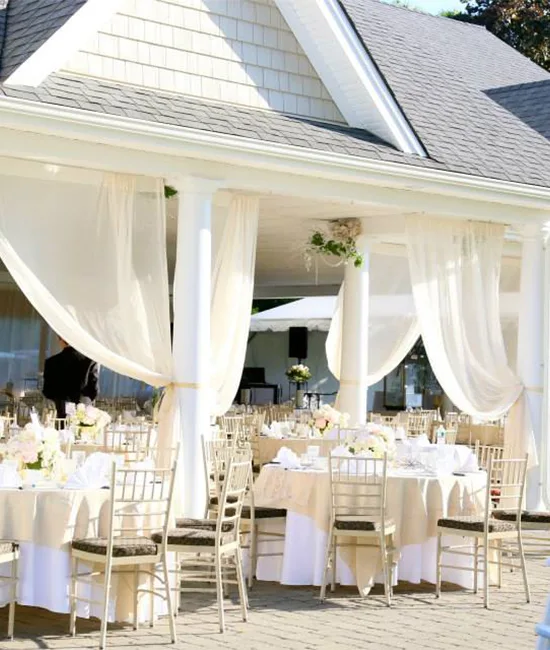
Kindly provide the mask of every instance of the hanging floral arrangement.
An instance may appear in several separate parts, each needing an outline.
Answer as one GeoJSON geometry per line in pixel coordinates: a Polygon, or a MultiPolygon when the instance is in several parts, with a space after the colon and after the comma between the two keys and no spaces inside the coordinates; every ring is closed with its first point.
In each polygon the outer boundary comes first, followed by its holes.
{"type": "Polygon", "coordinates": [[[328,234],[319,230],[313,232],[307,244],[305,252],[306,267],[310,269],[314,254],[315,256],[323,256],[328,263],[328,258],[339,258],[335,261],[337,266],[341,264],[353,263],[354,267],[359,268],[363,265],[364,260],[362,255],[357,249],[356,242],[362,231],[360,220],[355,218],[332,220],[329,223],[328,234]]]}

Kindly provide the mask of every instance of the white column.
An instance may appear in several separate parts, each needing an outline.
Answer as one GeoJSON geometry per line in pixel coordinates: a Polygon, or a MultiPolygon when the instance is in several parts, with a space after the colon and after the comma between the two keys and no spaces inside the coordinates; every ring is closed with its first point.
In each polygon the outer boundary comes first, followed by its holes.
{"type": "MultiPolygon", "coordinates": [[[[544,316],[543,312],[544,256],[541,230],[537,224],[526,226],[523,239],[519,307],[517,358],[517,372],[526,389],[526,398],[540,463],[541,459],[541,439],[543,388],[543,326],[544,316]]],[[[542,486],[540,464],[529,471],[527,486],[527,508],[542,508],[542,486]]]]}
{"type": "Polygon", "coordinates": [[[367,411],[368,342],[369,304],[369,250],[366,235],[361,235],[357,241],[357,248],[363,254],[364,262],[362,267],[356,268],[351,264],[347,265],[345,271],[342,322],[342,335],[339,404],[340,411],[350,414],[350,425],[360,425],[366,423],[367,411]]]}
{"type": "Polygon", "coordinates": [[[539,462],[542,487],[542,500],[545,510],[549,508],[550,500],[550,471],[549,455],[550,449],[550,241],[547,230],[544,246],[544,258],[545,272],[543,292],[543,306],[544,314],[543,337],[543,393],[541,423],[541,438],[539,462]]]}
{"type": "Polygon", "coordinates": [[[201,441],[202,434],[208,434],[210,422],[209,389],[210,343],[211,276],[211,216],[213,195],[219,186],[218,182],[195,177],[187,177],[174,181],[178,194],[178,228],[176,261],[173,290],[174,322],[173,349],[174,376],[179,414],[180,438],[182,447],[181,460],[181,483],[183,493],[180,497],[184,516],[203,517],[207,497],[201,441]]]}

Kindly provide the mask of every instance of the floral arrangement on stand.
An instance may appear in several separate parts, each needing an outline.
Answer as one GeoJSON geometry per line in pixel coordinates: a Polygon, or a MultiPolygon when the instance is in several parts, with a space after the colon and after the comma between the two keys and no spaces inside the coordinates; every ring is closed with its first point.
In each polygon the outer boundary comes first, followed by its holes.
{"type": "Polygon", "coordinates": [[[287,378],[292,382],[297,384],[301,384],[307,382],[312,376],[309,367],[303,364],[296,364],[287,369],[286,374],[287,378]]]}
{"type": "Polygon", "coordinates": [[[91,441],[96,440],[101,434],[103,430],[111,421],[111,416],[106,412],[89,405],[80,403],[76,407],[74,411],[69,417],[69,423],[74,434],[75,440],[81,440],[84,436],[91,441]]]}
{"type": "Polygon", "coordinates": [[[62,463],[66,455],[61,451],[59,433],[54,428],[37,428],[34,424],[30,423],[23,429],[11,436],[7,444],[5,459],[18,461],[20,470],[39,470],[48,478],[54,478],[59,476],[63,470],[62,463]]]}
{"type": "Polygon", "coordinates": [[[396,446],[393,428],[373,423],[368,423],[357,435],[348,437],[345,442],[344,445],[350,454],[360,456],[370,456],[374,458],[383,458],[384,454],[387,454],[388,459],[392,459],[396,453],[396,446]]]}
{"type": "Polygon", "coordinates": [[[322,436],[327,432],[338,426],[341,427],[347,427],[349,423],[349,415],[338,411],[329,405],[323,405],[312,413],[312,418],[309,423],[315,436],[322,436]]]}
{"type": "Polygon", "coordinates": [[[348,219],[340,219],[329,222],[329,234],[325,233],[319,230],[315,231],[311,236],[306,247],[305,254],[306,268],[311,268],[313,255],[319,255],[327,257],[338,258],[336,265],[345,264],[352,262],[354,266],[358,268],[362,266],[364,262],[363,256],[357,249],[357,238],[362,234],[361,220],[354,218],[348,219]]]}

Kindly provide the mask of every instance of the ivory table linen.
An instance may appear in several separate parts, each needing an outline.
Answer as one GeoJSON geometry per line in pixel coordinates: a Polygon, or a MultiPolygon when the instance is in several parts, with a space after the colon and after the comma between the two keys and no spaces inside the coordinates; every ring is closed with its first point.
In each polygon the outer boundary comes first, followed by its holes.
{"type": "MultiPolygon", "coordinates": [[[[395,543],[400,552],[397,578],[417,582],[421,580],[435,581],[435,546],[437,521],[440,517],[467,514],[479,514],[483,511],[487,476],[482,472],[458,476],[453,475],[433,476],[395,471],[388,476],[387,503],[388,516],[396,521],[397,529],[395,543]]],[[[258,579],[278,580],[285,584],[321,584],[326,541],[330,523],[330,478],[328,472],[313,470],[288,470],[268,465],[263,468],[254,488],[256,506],[287,508],[286,534],[283,558],[259,558],[258,579]]],[[[357,584],[361,593],[367,594],[380,570],[378,550],[346,548],[341,550],[337,570],[337,581],[343,584],[357,584]]],[[[452,571],[443,572],[443,579],[464,586],[471,585],[471,573],[452,571]]]]}
{"type": "MultiPolygon", "coordinates": [[[[21,551],[19,565],[18,604],[41,607],[59,613],[69,613],[70,542],[76,538],[108,536],[110,491],[106,489],[61,489],[36,488],[32,489],[0,489],[0,538],[19,540],[21,551]]],[[[129,621],[133,610],[133,575],[114,577],[109,616],[110,620],[129,621]]],[[[79,602],[77,615],[84,617],[99,615],[100,606],[79,602]]],[[[140,607],[140,618],[145,618],[149,612],[149,598],[143,598],[140,607]]],[[[92,587],[92,598],[99,601],[102,597],[102,584],[92,587]]],[[[8,602],[8,590],[3,587],[0,591],[0,606],[8,602]]],[[[90,588],[82,583],[79,587],[79,595],[90,597],[90,588]]]]}

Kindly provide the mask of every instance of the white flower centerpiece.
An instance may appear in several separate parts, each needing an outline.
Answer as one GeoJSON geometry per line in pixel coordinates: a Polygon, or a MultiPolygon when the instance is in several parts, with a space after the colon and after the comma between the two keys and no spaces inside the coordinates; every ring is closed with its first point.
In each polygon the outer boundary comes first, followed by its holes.
{"type": "Polygon", "coordinates": [[[340,412],[329,405],[322,405],[321,407],[313,412],[310,426],[313,430],[315,437],[323,436],[329,431],[337,427],[347,427],[349,423],[349,415],[345,413],[340,412]]]}
{"type": "Polygon", "coordinates": [[[383,458],[385,453],[389,459],[395,458],[396,450],[395,436],[392,428],[373,423],[368,423],[363,430],[354,436],[348,436],[345,441],[344,445],[348,452],[353,455],[370,457],[375,458],[383,458]]]}
{"type": "Polygon", "coordinates": [[[75,440],[83,440],[91,442],[97,442],[104,429],[111,421],[111,416],[106,412],[89,405],[80,403],[76,407],[74,411],[69,418],[70,425],[73,432],[75,440]]]}
{"type": "Polygon", "coordinates": [[[65,454],[61,451],[59,433],[55,429],[38,427],[34,424],[30,423],[10,438],[7,444],[5,459],[17,461],[20,472],[28,478],[33,475],[38,479],[30,482],[38,482],[41,478],[56,479],[62,473],[65,454]]]}
{"type": "Polygon", "coordinates": [[[312,377],[309,367],[303,364],[296,364],[289,367],[285,373],[289,381],[300,385],[307,382],[312,377]]]}

